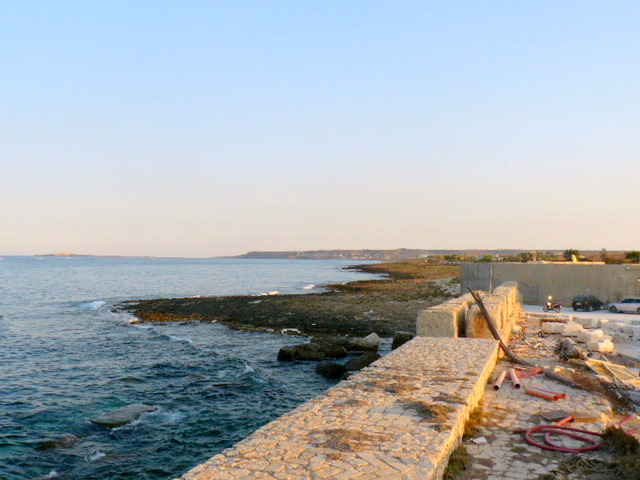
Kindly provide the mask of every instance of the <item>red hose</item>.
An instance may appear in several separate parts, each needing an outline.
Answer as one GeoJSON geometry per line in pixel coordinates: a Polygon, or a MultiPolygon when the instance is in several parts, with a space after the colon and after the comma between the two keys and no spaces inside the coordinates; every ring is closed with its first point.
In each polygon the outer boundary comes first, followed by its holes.
{"type": "Polygon", "coordinates": [[[529,444],[536,446],[543,449],[568,453],[579,453],[586,452],[598,449],[601,445],[600,441],[594,438],[590,438],[582,435],[578,435],[578,433],[600,437],[600,433],[558,425],[540,425],[525,431],[525,438],[529,444]],[[555,444],[551,440],[551,434],[564,435],[591,444],[585,447],[571,448],[555,444]],[[532,437],[536,433],[544,433],[544,437],[545,443],[539,442],[532,437]]]}

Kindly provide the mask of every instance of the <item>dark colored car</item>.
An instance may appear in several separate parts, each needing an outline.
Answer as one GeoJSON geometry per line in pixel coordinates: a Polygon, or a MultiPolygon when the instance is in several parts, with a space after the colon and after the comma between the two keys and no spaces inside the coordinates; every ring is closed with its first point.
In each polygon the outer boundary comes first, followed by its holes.
{"type": "Polygon", "coordinates": [[[596,297],[592,295],[580,295],[573,298],[572,307],[575,312],[580,309],[588,311],[598,310],[604,308],[604,303],[596,297]]]}

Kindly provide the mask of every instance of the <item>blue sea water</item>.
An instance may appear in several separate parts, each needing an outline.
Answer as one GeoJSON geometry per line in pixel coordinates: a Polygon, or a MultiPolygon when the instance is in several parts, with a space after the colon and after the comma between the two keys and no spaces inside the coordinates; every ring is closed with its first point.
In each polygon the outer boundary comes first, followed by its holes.
{"type": "Polygon", "coordinates": [[[369,275],[340,269],[355,261],[56,257],[5,257],[0,263],[0,480],[55,478],[80,480],[119,479],[171,479],[249,435],[252,431],[328,388],[333,383],[315,374],[313,363],[278,363],[275,356],[280,347],[302,341],[299,337],[235,331],[218,324],[131,325],[129,314],[112,310],[122,300],[164,297],[254,294],[277,290],[283,293],[306,293],[305,285],[373,278],[369,275]],[[135,402],[154,405],[158,409],[133,423],[113,430],[95,426],[87,420],[93,416],[135,402]],[[68,432],[80,438],[74,446],[41,451],[36,448],[44,441],[55,439],[68,432]]]}

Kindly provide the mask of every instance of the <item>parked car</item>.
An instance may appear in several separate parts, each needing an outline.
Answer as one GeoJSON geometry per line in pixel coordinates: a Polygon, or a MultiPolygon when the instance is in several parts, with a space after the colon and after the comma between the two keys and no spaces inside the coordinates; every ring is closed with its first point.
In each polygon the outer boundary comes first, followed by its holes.
{"type": "Polygon", "coordinates": [[[611,303],[609,307],[609,311],[613,313],[619,312],[622,313],[636,313],[640,314],[640,297],[628,297],[619,302],[615,303],[611,303]]]}
{"type": "Polygon", "coordinates": [[[592,295],[579,295],[573,298],[572,307],[575,312],[580,309],[588,311],[598,310],[604,308],[604,302],[601,301],[596,297],[592,295]]]}

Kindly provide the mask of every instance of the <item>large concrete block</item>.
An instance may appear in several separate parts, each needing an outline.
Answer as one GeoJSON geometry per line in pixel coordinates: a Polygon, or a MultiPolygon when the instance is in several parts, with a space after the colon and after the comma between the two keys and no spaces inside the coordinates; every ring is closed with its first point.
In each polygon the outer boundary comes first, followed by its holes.
{"type": "Polygon", "coordinates": [[[600,326],[600,319],[596,318],[586,317],[575,317],[575,322],[581,325],[585,328],[599,328],[600,326]]]}
{"type": "Polygon", "coordinates": [[[583,331],[583,326],[577,323],[565,323],[562,328],[561,335],[566,336],[572,337],[576,337],[580,334],[579,333],[583,331]]]}
{"type": "Polygon", "coordinates": [[[587,342],[587,347],[590,351],[595,352],[608,353],[612,353],[614,350],[614,344],[609,340],[605,339],[601,339],[596,341],[587,342]]]}
{"type": "MultiPolygon", "coordinates": [[[[466,318],[465,327],[467,337],[478,338],[493,338],[484,316],[477,305],[475,305],[470,308],[466,318]]],[[[490,316],[494,322],[500,334],[504,337],[503,329],[504,321],[504,317],[503,308],[501,303],[492,303],[485,301],[485,305],[490,316]]]]}
{"type": "Polygon", "coordinates": [[[454,304],[447,302],[443,304],[421,311],[418,315],[416,326],[416,332],[418,336],[437,337],[458,337],[462,329],[466,310],[466,306],[460,303],[454,304]]]}
{"type": "Polygon", "coordinates": [[[543,322],[542,325],[542,331],[543,333],[554,334],[561,333],[564,324],[559,322],[543,322]]]}
{"type": "Polygon", "coordinates": [[[585,342],[596,341],[604,337],[604,332],[598,328],[594,330],[584,330],[578,334],[577,339],[580,342],[585,342]]]}

